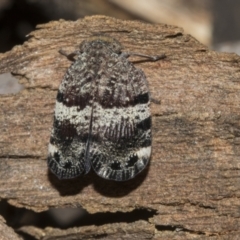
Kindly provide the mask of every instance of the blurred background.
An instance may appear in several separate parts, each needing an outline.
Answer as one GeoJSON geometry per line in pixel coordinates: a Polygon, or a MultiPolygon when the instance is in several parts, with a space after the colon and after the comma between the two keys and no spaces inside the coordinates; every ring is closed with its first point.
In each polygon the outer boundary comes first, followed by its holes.
{"type": "MultiPolygon", "coordinates": [[[[28,39],[25,36],[35,29],[36,25],[59,19],[74,20],[91,15],[105,15],[121,19],[130,20],[138,20],[150,23],[163,23],[182,27],[186,33],[190,34],[196,38],[196,39],[210,48],[217,51],[234,52],[240,55],[240,1],[232,0],[162,0],[57,0],[0,0],[0,54],[10,50],[16,45],[21,44],[28,39]]],[[[0,201],[0,214],[6,219],[9,226],[18,227],[25,225],[35,225],[40,227],[53,226],[63,227],[76,226],[84,224],[96,224],[97,218],[103,225],[103,216],[99,215],[91,216],[81,209],[76,209],[52,210],[42,213],[36,213],[23,209],[18,209],[11,206],[5,201],[0,201]]],[[[0,75],[0,94],[16,93],[23,88],[10,73],[0,75]]],[[[139,210],[127,215],[112,215],[109,213],[109,219],[116,217],[116,221],[120,221],[123,217],[124,221],[135,221],[139,216],[148,218],[152,215],[146,211],[139,210]]]]}

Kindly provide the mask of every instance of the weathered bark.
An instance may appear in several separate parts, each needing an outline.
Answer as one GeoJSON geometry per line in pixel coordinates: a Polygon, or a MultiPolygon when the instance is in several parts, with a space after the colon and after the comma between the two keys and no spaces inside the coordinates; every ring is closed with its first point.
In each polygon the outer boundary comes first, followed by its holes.
{"type": "MultiPolygon", "coordinates": [[[[153,211],[152,218],[144,219],[131,223],[117,223],[98,226],[90,226],[64,230],[54,229],[39,229],[24,227],[22,230],[44,239],[88,239],[95,234],[100,237],[110,239],[121,237],[128,239],[202,239],[206,238],[215,239],[232,239],[240,234],[240,121],[240,57],[234,54],[218,53],[209,50],[189,35],[185,35],[182,29],[161,24],[153,25],[130,21],[124,21],[102,16],[86,17],[75,22],[58,21],[38,26],[38,30],[30,33],[30,39],[21,46],[14,47],[10,52],[0,55],[0,73],[11,72],[19,78],[25,89],[15,95],[0,96],[0,137],[0,199],[6,199],[12,205],[42,212],[52,207],[82,207],[90,213],[109,212],[129,212],[139,208],[153,211]],[[160,105],[151,103],[153,122],[152,130],[153,134],[152,155],[149,168],[132,180],[118,183],[101,179],[93,173],[76,179],[60,181],[48,171],[46,163],[47,149],[52,123],[56,93],[59,84],[70,62],[57,52],[61,48],[70,52],[74,50],[82,40],[95,33],[107,34],[119,40],[127,51],[131,51],[154,55],[165,53],[168,58],[155,62],[140,62],[135,65],[144,71],[148,79],[151,96],[161,101],[160,105]]],[[[140,58],[130,58],[135,61],[140,58]]]]}
{"type": "Polygon", "coordinates": [[[9,239],[17,240],[21,240],[24,238],[22,238],[15,233],[13,229],[7,226],[4,219],[0,216],[0,239],[3,240],[11,240],[9,239]]]}

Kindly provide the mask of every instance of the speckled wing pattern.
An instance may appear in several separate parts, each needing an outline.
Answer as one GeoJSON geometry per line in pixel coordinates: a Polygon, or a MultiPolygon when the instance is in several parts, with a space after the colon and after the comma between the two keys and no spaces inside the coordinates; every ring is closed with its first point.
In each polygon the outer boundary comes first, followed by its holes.
{"type": "Polygon", "coordinates": [[[93,37],[81,43],[80,49],[76,54],[77,58],[68,69],[60,85],[57,96],[54,118],[54,122],[49,145],[48,165],[52,172],[60,179],[64,179],[73,178],[88,173],[91,168],[102,178],[118,181],[124,181],[133,178],[145,168],[148,163],[151,152],[151,117],[149,107],[149,93],[145,75],[142,70],[135,67],[121,52],[121,46],[119,42],[109,37],[104,36],[93,37]]]}

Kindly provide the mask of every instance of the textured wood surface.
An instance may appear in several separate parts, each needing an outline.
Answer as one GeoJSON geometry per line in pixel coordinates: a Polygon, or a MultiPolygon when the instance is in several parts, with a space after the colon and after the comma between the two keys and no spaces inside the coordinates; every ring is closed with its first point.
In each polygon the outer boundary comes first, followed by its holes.
{"type": "Polygon", "coordinates": [[[9,239],[18,240],[23,240],[23,238],[22,238],[15,233],[13,229],[7,226],[5,221],[0,215],[0,239],[3,240],[11,240],[9,239]]]}
{"type": "Polygon", "coordinates": [[[7,199],[11,205],[39,211],[43,211],[53,207],[82,207],[90,213],[119,212],[130,212],[136,209],[145,209],[152,212],[152,217],[128,224],[123,222],[111,224],[111,218],[108,224],[66,230],[52,229],[35,229],[25,226],[24,231],[38,236],[39,232],[47,239],[88,239],[94,235],[107,239],[113,239],[121,236],[125,239],[203,239],[235,239],[240,233],[240,118],[240,57],[234,54],[218,53],[209,50],[189,35],[185,35],[182,29],[161,24],[152,25],[131,21],[124,21],[102,16],[86,17],[75,22],[58,21],[38,26],[38,30],[31,33],[29,40],[22,45],[14,47],[10,52],[0,55],[0,73],[12,72],[26,88],[16,95],[0,95],[0,199],[7,199]],[[60,181],[48,171],[46,164],[47,148],[52,124],[56,93],[59,84],[70,62],[57,52],[60,48],[70,52],[77,48],[80,42],[95,33],[107,34],[119,40],[127,51],[132,51],[155,55],[165,53],[168,58],[155,62],[138,62],[139,58],[131,58],[145,73],[148,79],[151,96],[160,101],[160,104],[151,104],[153,120],[153,150],[149,167],[137,177],[130,181],[118,183],[101,179],[92,172],[86,176],[75,179],[60,181]]]}

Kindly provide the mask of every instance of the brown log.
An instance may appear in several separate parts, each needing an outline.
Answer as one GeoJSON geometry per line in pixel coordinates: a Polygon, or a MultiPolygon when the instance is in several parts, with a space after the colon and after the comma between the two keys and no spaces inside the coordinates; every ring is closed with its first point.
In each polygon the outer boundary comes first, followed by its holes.
{"type": "Polygon", "coordinates": [[[82,207],[92,214],[96,213],[121,212],[127,213],[137,209],[144,209],[153,213],[150,218],[142,217],[131,223],[122,222],[105,224],[98,226],[88,226],[65,230],[55,229],[32,229],[26,226],[24,231],[38,234],[42,232],[46,239],[88,239],[96,233],[106,239],[122,238],[127,239],[235,239],[240,233],[240,118],[240,57],[234,54],[212,52],[189,35],[184,34],[183,29],[162,24],[151,25],[135,21],[124,21],[102,16],[92,16],[73,22],[61,20],[38,26],[38,29],[30,34],[30,39],[21,46],[17,46],[7,53],[0,55],[0,73],[10,72],[16,76],[25,87],[22,91],[14,95],[0,95],[0,198],[5,199],[14,206],[27,208],[39,212],[51,208],[82,207]],[[152,155],[149,167],[137,177],[127,182],[114,182],[101,179],[92,172],[76,179],[60,181],[48,171],[46,163],[47,149],[52,124],[56,93],[60,82],[70,62],[57,52],[60,48],[69,52],[74,51],[82,40],[96,33],[106,34],[119,40],[127,51],[139,52],[152,55],[166,54],[166,59],[155,62],[138,62],[139,58],[131,58],[135,65],[144,71],[148,79],[151,96],[161,102],[160,104],[151,104],[153,123],[152,130],[153,134],[152,155]]]}
{"type": "Polygon", "coordinates": [[[14,232],[14,230],[6,225],[6,223],[2,216],[0,216],[0,239],[3,240],[11,240],[9,239],[18,240],[23,240],[23,238],[22,238],[14,232]]]}

